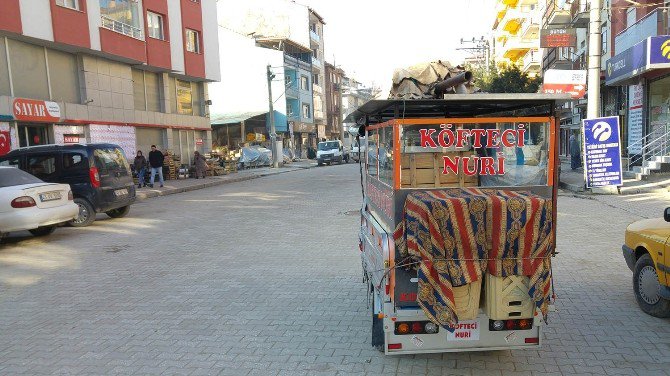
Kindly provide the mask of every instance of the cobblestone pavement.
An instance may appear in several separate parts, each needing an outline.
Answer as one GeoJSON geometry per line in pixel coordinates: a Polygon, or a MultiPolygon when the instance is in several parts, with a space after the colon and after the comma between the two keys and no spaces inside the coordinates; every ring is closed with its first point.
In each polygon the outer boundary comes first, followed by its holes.
{"type": "Polygon", "coordinates": [[[541,350],[386,357],[369,347],[370,322],[356,241],[358,218],[348,212],[357,210],[360,202],[357,167],[347,165],[305,170],[143,201],[133,206],[129,218],[113,220],[101,217],[93,226],[81,229],[61,228],[48,238],[38,239],[19,234],[0,247],[0,375],[29,374],[170,374],[281,375],[382,374],[451,375],[612,374],[641,375],[664,374],[670,371],[670,322],[645,315],[638,309],[632,293],[631,275],[622,258],[620,248],[626,224],[639,218],[660,215],[670,200],[663,196],[642,196],[581,198],[565,194],[559,198],[558,244],[560,253],[554,261],[558,312],[551,314],[541,350]]]}

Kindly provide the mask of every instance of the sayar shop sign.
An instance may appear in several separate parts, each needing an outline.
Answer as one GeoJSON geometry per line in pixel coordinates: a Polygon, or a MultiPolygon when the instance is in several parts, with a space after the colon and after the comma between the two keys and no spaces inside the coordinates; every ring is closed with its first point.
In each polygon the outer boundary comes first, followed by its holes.
{"type": "Polygon", "coordinates": [[[59,105],[55,102],[18,98],[13,100],[13,114],[15,119],[20,121],[43,122],[56,122],[60,121],[61,113],[59,105]]]}
{"type": "Polygon", "coordinates": [[[610,186],[621,186],[623,182],[621,164],[621,147],[619,129],[619,118],[616,116],[590,119],[584,119],[582,132],[584,136],[584,158],[585,162],[584,171],[586,184],[587,188],[610,186]]]}

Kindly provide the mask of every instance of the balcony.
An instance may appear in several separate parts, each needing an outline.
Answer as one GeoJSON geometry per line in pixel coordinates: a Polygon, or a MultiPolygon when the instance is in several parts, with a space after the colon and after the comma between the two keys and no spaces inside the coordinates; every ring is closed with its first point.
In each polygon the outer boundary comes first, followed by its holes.
{"type": "Polygon", "coordinates": [[[545,25],[552,26],[550,25],[564,26],[571,21],[570,9],[568,5],[565,0],[549,0],[543,17],[545,25]]]}
{"type": "Polygon", "coordinates": [[[571,22],[572,26],[580,28],[584,28],[588,26],[589,18],[590,5],[588,0],[573,0],[570,8],[571,22]]]}
{"type": "Polygon", "coordinates": [[[314,57],[312,57],[312,67],[319,69],[322,69],[323,67],[323,66],[322,62],[318,59],[314,57]]]}
{"type": "Polygon", "coordinates": [[[310,30],[310,39],[315,42],[318,43],[322,42],[320,37],[317,33],[312,30],[310,30]]]}
{"type": "Polygon", "coordinates": [[[542,60],[542,70],[545,71],[548,69],[560,69],[569,70],[573,69],[574,62],[564,53],[560,53],[558,48],[549,48],[545,50],[545,55],[542,60]]]}
{"type": "Polygon", "coordinates": [[[523,24],[519,36],[524,40],[535,40],[539,39],[539,32],[540,28],[539,27],[540,21],[539,16],[533,16],[526,19],[523,24]]]}
{"type": "Polygon", "coordinates": [[[294,87],[292,84],[291,86],[287,86],[285,90],[285,94],[287,98],[298,99],[299,97],[299,93],[297,87],[294,87]]]}
{"type": "Polygon", "coordinates": [[[106,29],[140,40],[144,41],[144,35],[142,29],[117,21],[105,16],[101,16],[101,26],[106,29]]]}
{"type": "Polygon", "coordinates": [[[287,67],[296,68],[301,68],[308,71],[311,71],[311,68],[309,62],[295,57],[285,53],[284,56],[284,60],[285,64],[287,67]]]}
{"type": "Polygon", "coordinates": [[[503,57],[512,61],[513,62],[517,61],[526,54],[529,50],[538,48],[537,41],[525,41],[520,38],[516,37],[512,37],[504,42],[501,49],[503,57]]]}
{"type": "Polygon", "coordinates": [[[528,73],[535,73],[539,72],[541,64],[540,59],[540,54],[538,50],[530,50],[523,56],[522,71],[528,73]]]}
{"type": "Polygon", "coordinates": [[[670,31],[668,27],[668,15],[664,16],[663,9],[657,9],[628,27],[615,36],[615,50],[614,54],[620,53],[630,48],[637,43],[648,37],[662,35],[667,35],[670,31]]]}

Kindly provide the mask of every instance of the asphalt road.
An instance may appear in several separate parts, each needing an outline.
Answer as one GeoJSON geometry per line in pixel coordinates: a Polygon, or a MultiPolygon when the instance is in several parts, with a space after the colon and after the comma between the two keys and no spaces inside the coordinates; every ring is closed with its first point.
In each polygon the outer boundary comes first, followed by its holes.
{"type": "Polygon", "coordinates": [[[369,347],[370,322],[357,245],[358,217],[354,214],[361,202],[357,165],[344,165],[298,171],[147,200],[134,205],[128,218],[109,220],[102,214],[93,226],[81,229],[61,228],[48,238],[31,238],[26,232],[13,235],[0,248],[0,374],[158,374],[303,375],[354,374],[479,375],[668,374],[670,370],[670,322],[645,315],[638,309],[632,293],[632,275],[622,259],[620,248],[626,224],[643,217],[660,216],[670,201],[666,196],[645,195],[591,199],[562,195],[558,206],[558,254],[554,263],[557,311],[551,314],[540,351],[508,351],[387,357],[369,347]]]}

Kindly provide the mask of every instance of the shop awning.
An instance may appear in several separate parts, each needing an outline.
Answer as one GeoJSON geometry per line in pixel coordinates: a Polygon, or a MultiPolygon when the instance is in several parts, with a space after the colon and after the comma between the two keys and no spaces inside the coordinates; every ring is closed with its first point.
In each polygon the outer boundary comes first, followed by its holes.
{"type": "Polygon", "coordinates": [[[247,120],[260,115],[267,114],[267,111],[255,111],[257,112],[252,112],[232,113],[213,115],[210,120],[211,125],[220,125],[240,123],[247,120]]]}
{"type": "Polygon", "coordinates": [[[632,47],[607,60],[605,67],[605,83],[609,86],[617,86],[630,84],[632,83],[630,79],[641,75],[652,70],[659,69],[670,69],[670,35],[648,37],[632,47]]]}

